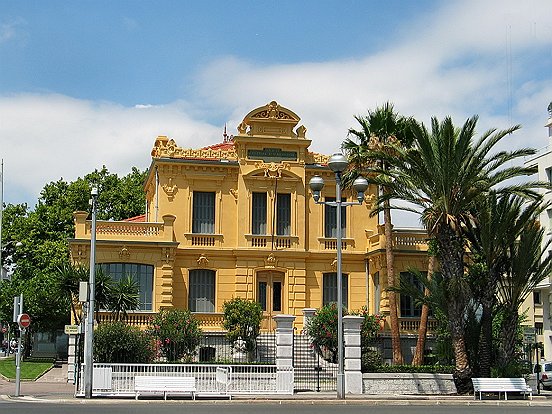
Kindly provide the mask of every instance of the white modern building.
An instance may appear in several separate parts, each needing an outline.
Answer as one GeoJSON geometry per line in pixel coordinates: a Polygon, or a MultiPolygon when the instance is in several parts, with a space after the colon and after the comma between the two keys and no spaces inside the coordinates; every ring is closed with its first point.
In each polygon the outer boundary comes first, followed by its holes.
{"type": "MultiPolygon", "coordinates": [[[[531,304],[526,303],[527,308],[520,311],[529,310],[527,323],[532,322],[535,328],[537,342],[542,342],[544,346],[544,355],[538,355],[547,360],[552,360],[552,291],[551,287],[552,275],[545,280],[534,290],[532,299],[533,305],[531,310],[531,304]]],[[[548,130],[548,141],[547,146],[541,149],[536,155],[525,162],[525,166],[534,166],[538,167],[538,178],[540,181],[552,183],[552,101],[548,107],[548,120],[545,126],[548,130]]],[[[552,205],[540,215],[540,219],[541,225],[547,229],[546,234],[547,239],[552,238],[552,205]]],[[[552,202],[552,190],[545,190],[543,194],[545,202],[552,202]]]]}

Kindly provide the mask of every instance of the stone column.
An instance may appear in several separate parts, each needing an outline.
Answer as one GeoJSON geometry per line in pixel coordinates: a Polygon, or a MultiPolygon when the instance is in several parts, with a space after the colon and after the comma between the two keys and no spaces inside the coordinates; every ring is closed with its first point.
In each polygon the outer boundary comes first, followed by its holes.
{"type": "Polygon", "coordinates": [[[360,334],[361,330],[361,325],[363,321],[363,317],[359,316],[346,316],[343,318],[344,332],[344,342],[345,346],[344,359],[345,389],[345,394],[363,394],[363,385],[361,367],[361,338],[360,334]]]}
{"type": "Polygon", "coordinates": [[[293,394],[294,388],[293,357],[293,324],[296,316],[291,315],[280,315],[282,314],[272,317],[276,323],[276,356],[277,378],[277,392],[284,394],[293,394]]]}
{"type": "Polygon", "coordinates": [[[314,308],[304,308],[303,311],[303,331],[304,331],[307,324],[313,317],[316,311],[316,309],[314,308]]]}

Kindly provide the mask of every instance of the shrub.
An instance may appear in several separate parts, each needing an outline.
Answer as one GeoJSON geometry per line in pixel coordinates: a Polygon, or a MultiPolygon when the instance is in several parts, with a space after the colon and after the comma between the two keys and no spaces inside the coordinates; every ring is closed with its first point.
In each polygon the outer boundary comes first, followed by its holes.
{"type": "Polygon", "coordinates": [[[260,332],[260,327],[263,316],[261,305],[256,302],[237,297],[223,303],[223,311],[224,315],[223,326],[227,331],[226,337],[233,343],[240,338],[245,342],[245,347],[247,352],[251,352],[255,349],[256,343],[256,339],[260,332]]]}
{"type": "MultiPolygon", "coordinates": [[[[323,358],[328,362],[337,363],[337,349],[338,311],[336,303],[331,303],[320,308],[310,320],[305,329],[307,334],[311,337],[314,350],[323,358]]],[[[363,321],[361,325],[361,346],[363,354],[372,352],[369,347],[377,337],[381,329],[380,323],[384,318],[378,314],[374,315],[369,314],[366,308],[364,307],[360,310],[353,311],[349,314],[363,317],[363,321]]],[[[378,359],[377,354],[365,356],[366,362],[371,358],[374,362],[378,359]]],[[[347,310],[343,308],[343,316],[347,316],[347,310]]],[[[373,365],[371,363],[366,365],[373,365]]]]}
{"type": "Polygon", "coordinates": [[[121,322],[115,322],[113,323],[104,323],[98,326],[94,333],[94,358],[96,362],[111,363],[148,363],[153,361],[155,353],[153,343],[150,337],[146,333],[141,331],[138,327],[129,326],[121,322]]]}
{"type": "Polygon", "coordinates": [[[159,355],[165,357],[169,362],[173,362],[183,360],[186,362],[190,361],[195,354],[201,338],[202,334],[198,321],[194,318],[189,310],[169,309],[163,309],[152,318],[151,327],[147,330],[155,340],[156,347],[159,355]]]}
{"type": "MultiPolygon", "coordinates": [[[[308,322],[305,329],[307,334],[311,339],[314,350],[324,359],[329,362],[337,363],[337,344],[338,310],[335,302],[322,307],[317,310],[312,318],[308,322]]],[[[344,308],[343,315],[347,314],[344,308]]]]}

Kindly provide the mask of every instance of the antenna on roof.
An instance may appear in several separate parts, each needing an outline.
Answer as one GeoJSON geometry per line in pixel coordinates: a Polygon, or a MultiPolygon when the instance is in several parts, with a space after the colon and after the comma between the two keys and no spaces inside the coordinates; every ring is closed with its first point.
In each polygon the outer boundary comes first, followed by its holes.
{"type": "Polygon", "coordinates": [[[225,143],[232,142],[234,137],[233,135],[228,135],[227,132],[227,124],[225,123],[223,135],[223,143],[225,143]]]}

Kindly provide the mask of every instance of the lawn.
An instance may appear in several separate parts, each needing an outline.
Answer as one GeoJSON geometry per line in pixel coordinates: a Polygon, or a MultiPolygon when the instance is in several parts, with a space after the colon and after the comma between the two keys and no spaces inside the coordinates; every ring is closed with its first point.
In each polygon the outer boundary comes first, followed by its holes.
{"type": "MultiPolygon", "coordinates": [[[[23,361],[21,364],[21,380],[35,380],[54,365],[50,362],[33,362],[23,361]]],[[[9,379],[15,380],[16,376],[16,372],[15,359],[11,358],[7,359],[0,360],[0,374],[5,377],[9,379]]]]}

